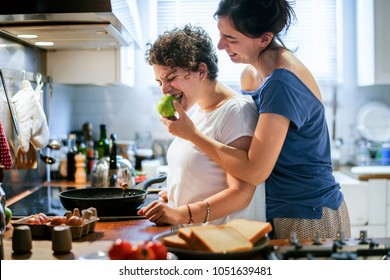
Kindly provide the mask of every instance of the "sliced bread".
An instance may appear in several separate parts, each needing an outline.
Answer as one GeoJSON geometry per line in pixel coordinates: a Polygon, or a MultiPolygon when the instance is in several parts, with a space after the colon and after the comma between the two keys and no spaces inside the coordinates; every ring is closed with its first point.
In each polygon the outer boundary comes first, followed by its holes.
{"type": "Polygon", "coordinates": [[[227,223],[226,225],[235,229],[239,232],[245,237],[253,244],[255,244],[268,233],[272,231],[272,227],[270,223],[269,222],[265,222],[253,220],[240,219],[236,219],[227,223]]]}
{"type": "Polygon", "coordinates": [[[172,235],[171,235],[163,237],[162,240],[163,244],[167,246],[176,248],[181,249],[191,249],[191,248],[187,242],[176,234],[172,235]]]}
{"type": "Polygon", "coordinates": [[[248,250],[252,248],[253,244],[235,229],[233,227],[221,226],[217,226],[211,227],[208,226],[204,227],[192,228],[191,245],[198,250],[207,251],[217,253],[248,250]]]}

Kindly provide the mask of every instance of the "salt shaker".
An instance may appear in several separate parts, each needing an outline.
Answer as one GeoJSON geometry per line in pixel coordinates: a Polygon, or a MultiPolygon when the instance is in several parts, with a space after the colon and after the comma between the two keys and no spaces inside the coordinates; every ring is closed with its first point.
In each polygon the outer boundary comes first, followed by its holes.
{"type": "Polygon", "coordinates": [[[71,230],[69,226],[62,225],[60,226],[56,226],[53,228],[52,235],[52,250],[53,250],[55,254],[65,254],[70,252],[72,248],[72,235],[71,230]]]}
{"type": "Polygon", "coordinates": [[[30,253],[32,248],[32,236],[31,231],[29,226],[25,225],[21,225],[14,228],[12,239],[12,248],[15,254],[19,254],[30,253]]]}

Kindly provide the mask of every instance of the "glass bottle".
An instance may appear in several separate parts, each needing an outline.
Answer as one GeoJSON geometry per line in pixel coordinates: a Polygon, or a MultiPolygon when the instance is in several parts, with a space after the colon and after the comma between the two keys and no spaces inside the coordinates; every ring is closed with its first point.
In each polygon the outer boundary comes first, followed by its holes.
{"type": "Polygon", "coordinates": [[[91,174],[95,160],[95,150],[94,146],[93,135],[92,133],[93,127],[91,123],[85,123],[83,126],[85,140],[86,146],[86,162],[87,168],[86,172],[88,177],[91,174]]]}
{"type": "Polygon", "coordinates": [[[68,138],[68,144],[67,163],[67,180],[69,181],[73,181],[75,180],[75,176],[74,175],[76,170],[75,161],[75,156],[78,152],[76,144],[76,135],[71,133],[68,138]]]}
{"type": "Polygon", "coordinates": [[[115,187],[117,182],[117,173],[118,169],[117,162],[117,151],[116,136],[115,134],[111,134],[110,139],[110,143],[109,162],[109,177],[108,175],[109,181],[109,186],[111,187],[115,187]]]}
{"type": "Polygon", "coordinates": [[[102,159],[101,158],[109,155],[109,139],[107,138],[107,134],[106,125],[102,124],[100,126],[100,137],[98,143],[97,142],[98,159],[102,159]]]}

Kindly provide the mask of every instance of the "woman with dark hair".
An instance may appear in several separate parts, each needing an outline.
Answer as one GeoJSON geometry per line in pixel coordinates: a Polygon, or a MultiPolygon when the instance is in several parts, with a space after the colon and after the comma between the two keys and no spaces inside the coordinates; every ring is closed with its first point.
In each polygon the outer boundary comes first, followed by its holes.
{"type": "Polygon", "coordinates": [[[339,183],[334,179],[330,153],[330,140],[320,90],[312,74],[298,58],[283,44],[281,37],[296,17],[291,4],[285,0],[221,0],[215,15],[220,33],[218,48],[226,51],[232,62],[252,65],[256,70],[256,77],[259,87],[252,92],[241,91],[245,94],[251,94],[257,105],[259,116],[255,132],[248,151],[225,145],[200,132],[183,113],[182,107],[178,103],[174,103],[180,117],[175,121],[165,119],[161,120],[172,134],[190,141],[232,175],[254,185],[266,181],[266,219],[274,225],[273,238],[279,239],[290,238],[294,232],[299,239],[313,239],[318,233],[321,238],[336,238],[340,233],[345,237],[350,237],[350,224],[348,211],[339,183]]]}
{"type": "MultiPolygon", "coordinates": [[[[256,124],[258,116],[255,103],[250,96],[244,96],[228,87],[217,80],[218,69],[215,48],[210,37],[201,27],[187,25],[182,28],[175,28],[161,34],[155,42],[147,45],[146,60],[153,68],[156,81],[160,86],[163,94],[175,96],[182,106],[182,115],[186,110],[199,131],[220,142],[236,148],[247,150],[249,146],[256,124]]],[[[242,218],[252,220],[265,220],[264,191],[264,183],[257,187],[237,179],[229,174],[203,153],[190,142],[176,137],[169,147],[167,154],[168,168],[166,204],[162,201],[155,201],[140,210],[139,214],[144,215],[151,221],[157,224],[170,224],[177,225],[206,223],[223,224],[235,218],[242,218]]]]}

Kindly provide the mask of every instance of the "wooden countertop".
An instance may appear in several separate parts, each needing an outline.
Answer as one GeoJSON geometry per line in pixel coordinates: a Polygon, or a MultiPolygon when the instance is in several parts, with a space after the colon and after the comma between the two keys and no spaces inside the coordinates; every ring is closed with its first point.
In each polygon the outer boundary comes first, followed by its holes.
{"type": "Polygon", "coordinates": [[[72,251],[67,254],[53,254],[51,240],[33,240],[32,250],[30,254],[13,254],[12,247],[12,235],[13,229],[12,225],[8,225],[8,229],[4,234],[4,260],[11,260],[77,260],[81,256],[97,252],[98,250],[107,251],[111,246],[113,241],[119,238],[136,242],[144,240],[151,240],[155,235],[172,230],[170,226],[157,226],[146,219],[139,219],[137,220],[115,221],[99,221],[96,225],[94,232],[79,239],[74,240],[72,244],[72,251]]]}

